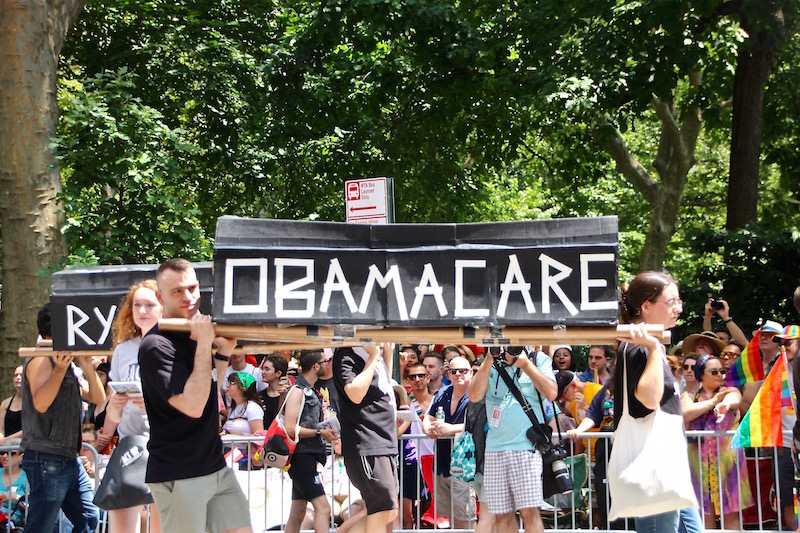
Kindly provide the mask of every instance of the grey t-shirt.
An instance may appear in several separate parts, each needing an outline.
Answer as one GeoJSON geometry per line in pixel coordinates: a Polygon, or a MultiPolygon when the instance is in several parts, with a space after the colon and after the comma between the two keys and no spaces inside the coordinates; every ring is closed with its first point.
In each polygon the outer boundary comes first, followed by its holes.
{"type": "MultiPolygon", "coordinates": [[[[135,381],[141,383],[138,356],[141,339],[137,337],[121,343],[114,349],[109,374],[109,382],[122,382],[135,381]]],[[[117,429],[120,438],[131,435],[144,435],[149,436],[150,427],[147,415],[137,406],[129,401],[123,409],[121,419],[117,429]]]]}

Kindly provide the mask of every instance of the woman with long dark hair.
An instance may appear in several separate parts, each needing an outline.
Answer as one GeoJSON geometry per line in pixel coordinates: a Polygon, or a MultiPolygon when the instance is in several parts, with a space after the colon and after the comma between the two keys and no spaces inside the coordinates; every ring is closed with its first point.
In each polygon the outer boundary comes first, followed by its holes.
{"type": "Polygon", "coordinates": [[[228,379],[228,392],[231,402],[228,418],[223,427],[225,433],[233,435],[252,435],[264,429],[264,414],[260,396],[257,391],[255,378],[247,372],[241,371],[232,373],[228,379]]]}

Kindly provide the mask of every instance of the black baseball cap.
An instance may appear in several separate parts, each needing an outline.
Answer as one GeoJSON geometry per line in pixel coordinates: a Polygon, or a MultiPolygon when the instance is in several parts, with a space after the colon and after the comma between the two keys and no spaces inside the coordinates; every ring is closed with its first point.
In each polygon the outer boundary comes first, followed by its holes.
{"type": "Polygon", "coordinates": [[[556,373],[556,379],[558,390],[557,396],[557,400],[562,398],[564,392],[567,388],[574,380],[575,376],[574,373],[568,370],[562,370],[556,373]]]}

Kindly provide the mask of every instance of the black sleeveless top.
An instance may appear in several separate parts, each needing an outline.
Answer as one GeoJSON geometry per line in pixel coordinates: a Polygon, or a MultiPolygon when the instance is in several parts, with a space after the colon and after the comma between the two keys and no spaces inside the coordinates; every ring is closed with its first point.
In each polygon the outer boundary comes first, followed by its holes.
{"type": "Polygon", "coordinates": [[[10,407],[16,395],[15,394],[9,403],[9,407],[6,412],[4,420],[5,436],[11,435],[22,430],[22,411],[12,411],[10,407]]]}

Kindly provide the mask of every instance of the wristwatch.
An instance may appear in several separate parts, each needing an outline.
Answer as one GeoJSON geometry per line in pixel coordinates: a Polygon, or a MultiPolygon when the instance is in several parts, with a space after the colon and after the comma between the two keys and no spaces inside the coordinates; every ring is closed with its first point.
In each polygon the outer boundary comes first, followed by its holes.
{"type": "Polygon", "coordinates": [[[316,430],[316,437],[318,437],[318,439],[321,435],[321,431],[318,427],[316,430]]]}
{"type": "Polygon", "coordinates": [[[730,317],[726,320],[723,320],[723,323],[727,324],[732,321],[734,320],[732,319],[734,318],[730,317]]]}

